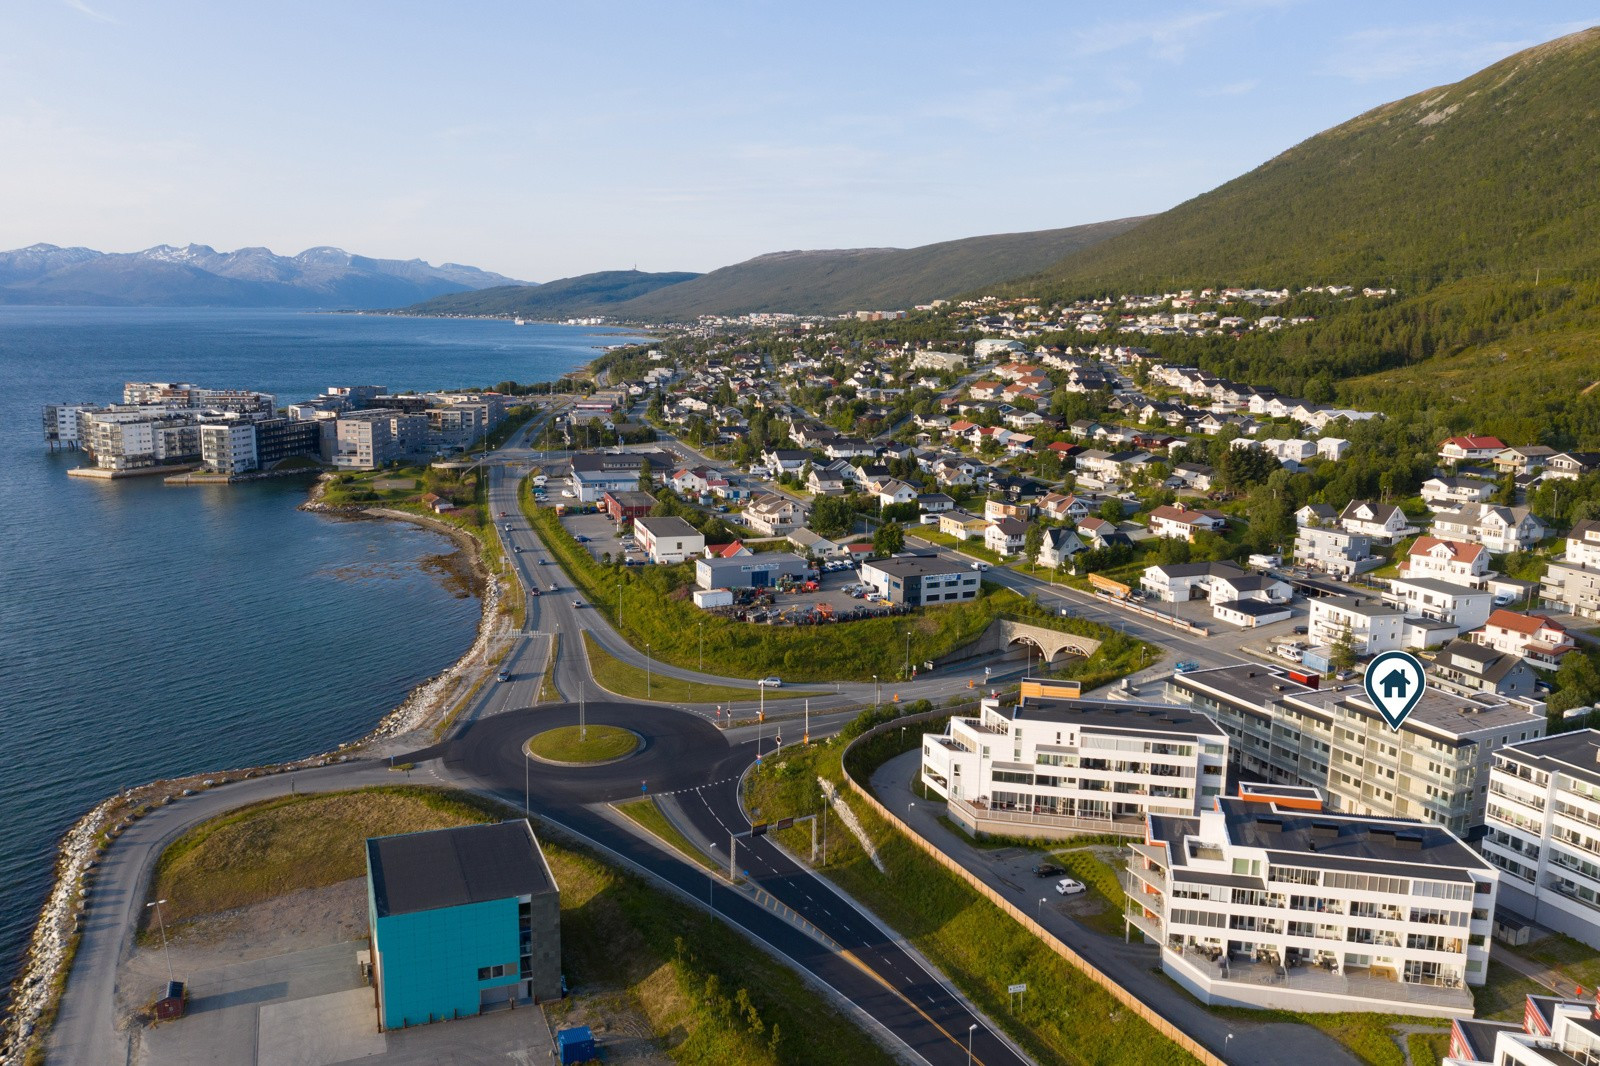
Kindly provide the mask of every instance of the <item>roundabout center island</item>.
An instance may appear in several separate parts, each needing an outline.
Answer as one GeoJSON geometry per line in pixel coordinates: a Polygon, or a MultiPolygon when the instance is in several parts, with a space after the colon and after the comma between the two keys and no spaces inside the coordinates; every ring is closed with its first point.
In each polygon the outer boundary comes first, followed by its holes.
{"type": "Polygon", "coordinates": [[[589,725],[585,727],[570,725],[547,730],[531,737],[524,746],[526,753],[537,760],[560,765],[579,766],[613,763],[629,757],[643,747],[643,739],[631,730],[611,725],[589,725]]]}

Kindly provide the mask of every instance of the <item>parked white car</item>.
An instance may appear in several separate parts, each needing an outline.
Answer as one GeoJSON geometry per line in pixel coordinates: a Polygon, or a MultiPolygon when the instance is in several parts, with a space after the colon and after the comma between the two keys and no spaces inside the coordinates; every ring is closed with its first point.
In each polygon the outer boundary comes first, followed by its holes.
{"type": "Polygon", "coordinates": [[[1070,896],[1086,892],[1086,885],[1080,881],[1070,878],[1064,878],[1056,883],[1055,890],[1059,895],[1070,896]]]}

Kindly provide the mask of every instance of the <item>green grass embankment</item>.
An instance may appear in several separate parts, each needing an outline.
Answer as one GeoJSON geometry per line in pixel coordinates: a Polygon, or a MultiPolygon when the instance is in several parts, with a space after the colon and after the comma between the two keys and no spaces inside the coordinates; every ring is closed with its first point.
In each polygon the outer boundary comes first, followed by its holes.
{"type": "Polygon", "coordinates": [[[554,728],[535,735],[526,745],[529,752],[536,757],[563,763],[600,763],[622,758],[634,752],[641,745],[637,735],[626,729],[604,725],[588,725],[584,727],[574,725],[554,728]]]}
{"type": "MultiPolygon", "coordinates": [[[[690,702],[757,703],[761,697],[758,690],[706,684],[653,674],[647,679],[645,669],[621,661],[602,648],[590,633],[584,631],[583,640],[589,659],[591,675],[602,687],[615,694],[635,699],[677,703],[690,702]]],[[[771,703],[785,699],[822,696],[828,694],[820,690],[800,690],[777,688],[767,691],[766,702],[771,703]]]]}

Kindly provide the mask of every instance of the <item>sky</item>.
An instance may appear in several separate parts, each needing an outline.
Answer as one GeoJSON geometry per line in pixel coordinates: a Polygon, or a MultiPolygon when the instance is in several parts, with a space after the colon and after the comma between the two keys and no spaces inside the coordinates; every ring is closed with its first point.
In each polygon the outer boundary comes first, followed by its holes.
{"type": "Polygon", "coordinates": [[[43,242],[125,252],[156,245],[266,246],[284,255],[325,244],[372,256],[464,263],[535,282],[606,269],[707,270],[779,249],[916,245],[980,234],[1054,228],[1161,211],[1242,174],[1311,135],[1385,102],[1462,78],[1518,50],[1600,22],[1594,1],[1392,3],[1261,0],[1111,5],[1045,0],[1028,3],[765,2],[477,0],[455,4],[369,0],[7,0],[0,24],[0,249],[43,242]]]}

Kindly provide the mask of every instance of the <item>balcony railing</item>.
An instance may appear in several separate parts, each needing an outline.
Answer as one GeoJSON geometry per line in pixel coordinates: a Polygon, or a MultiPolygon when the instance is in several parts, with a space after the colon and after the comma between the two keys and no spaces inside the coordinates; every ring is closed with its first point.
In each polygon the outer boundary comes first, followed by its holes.
{"type": "Polygon", "coordinates": [[[1032,826],[1090,833],[1106,833],[1141,839],[1145,836],[1145,822],[1143,817],[1119,817],[1091,818],[1022,810],[996,808],[982,802],[976,803],[953,797],[949,802],[951,809],[965,815],[968,819],[1000,822],[1021,826],[1032,826]]]}

